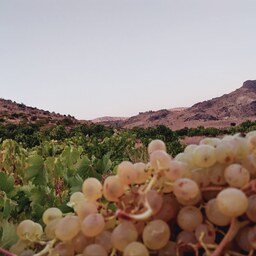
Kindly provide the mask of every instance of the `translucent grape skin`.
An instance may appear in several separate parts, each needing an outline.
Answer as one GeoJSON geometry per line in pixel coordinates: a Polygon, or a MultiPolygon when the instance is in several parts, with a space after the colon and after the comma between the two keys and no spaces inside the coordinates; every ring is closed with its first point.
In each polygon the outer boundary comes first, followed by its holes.
{"type": "Polygon", "coordinates": [[[28,220],[23,220],[22,223],[21,221],[17,227],[17,234],[19,238],[19,239],[24,240],[28,239],[30,240],[34,240],[35,235],[36,231],[36,227],[35,222],[32,221],[27,219],[28,220]]]}
{"type": "Polygon", "coordinates": [[[124,192],[124,188],[123,184],[122,184],[117,176],[109,176],[105,179],[103,187],[103,194],[105,198],[109,201],[113,201],[116,202],[118,201],[120,196],[122,196],[124,192]]]}
{"type": "Polygon", "coordinates": [[[205,168],[212,166],[216,162],[217,158],[216,160],[215,148],[209,145],[204,144],[200,144],[202,145],[199,145],[194,149],[192,153],[193,155],[193,160],[196,165],[196,166],[200,167],[205,168]]]}
{"type": "Polygon", "coordinates": [[[61,210],[55,207],[51,207],[51,208],[46,209],[43,214],[42,218],[43,222],[47,225],[48,223],[54,219],[60,218],[62,217],[62,213],[61,210]]]}
{"type": "Polygon", "coordinates": [[[104,247],[102,245],[98,244],[90,244],[92,245],[88,245],[84,250],[82,255],[85,256],[108,256],[108,254],[104,247]]]}
{"type": "Polygon", "coordinates": [[[205,208],[205,212],[208,219],[209,220],[214,224],[220,226],[225,226],[229,224],[231,220],[231,217],[224,215],[218,208],[218,207],[217,203],[216,198],[212,198],[214,199],[209,200],[206,205],[205,208]]]}
{"type": "Polygon", "coordinates": [[[82,189],[82,190],[84,194],[86,199],[88,200],[95,201],[100,198],[102,197],[102,185],[100,181],[95,178],[91,177],[92,178],[88,178],[83,182],[82,189]]]}
{"type": "Polygon", "coordinates": [[[200,210],[197,208],[193,206],[185,206],[187,207],[183,207],[179,212],[177,218],[177,223],[180,227],[181,228],[186,231],[190,231],[191,232],[195,230],[195,228],[203,222],[203,216],[200,210]]]}
{"type": "Polygon", "coordinates": [[[162,206],[158,212],[152,217],[155,219],[160,219],[166,222],[170,221],[170,220],[175,218],[177,215],[180,207],[178,202],[177,201],[172,195],[168,194],[167,194],[163,196],[163,201],[162,206]]]}
{"type": "Polygon", "coordinates": [[[241,215],[247,211],[248,205],[248,199],[244,193],[240,190],[235,188],[226,188],[219,193],[216,198],[219,211],[223,213],[225,215],[231,217],[237,217],[241,215]]]}
{"type": "Polygon", "coordinates": [[[129,185],[135,182],[138,176],[138,174],[132,163],[128,161],[124,161],[120,163],[117,168],[117,175],[121,183],[125,185],[129,185]]]}
{"type": "Polygon", "coordinates": [[[186,178],[182,178],[176,180],[173,185],[173,192],[177,198],[177,199],[181,198],[180,199],[187,201],[185,200],[190,200],[196,198],[200,193],[199,187],[198,186],[196,182],[190,179],[186,178]]]}
{"type": "Polygon", "coordinates": [[[149,253],[145,245],[139,242],[132,242],[126,246],[123,253],[123,256],[149,256],[149,253]]]}
{"type": "Polygon", "coordinates": [[[136,241],[138,237],[138,233],[136,228],[133,223],[127,221],[123,221],[125,222],[121,222],[118,226],[117,225],[114,229],[111,236],[111,240],[113,247],[122,252],[123,252],[126,246],[130,243],[136,241]]]}
{"type": "Polygon", "coordinates": [[[161,220],[154,220],[150,222],[149,222],[144,229],[142,236],[144,244],[146,245],[146,247],[152,250],[158,250],[162,248],[166,245],[169,240],[171,233],[169,226],[163,221],[161,220]]]}
{"type": "Polygon", "coordinates": [[[91,214],[90,214],[86,217],[84,219],[81,224],[81,230],[85,236],[92,237],[94,237],[100,234],[104,229],[105,225],[105,221],[102,215],[98,213],[93,213],[91,214]]]}
{"type": "Polygon", "coordinates": [[[80,229],[80,221],[78,217],[76,216],[66,216],[58,222],[56,226],[55,233],[56,237],[62,241],[67,241],[71,240],[79,233],[80,229]]]}
{"type": "Polygon", "coordinates": [[[230,186],[233,187],[240,188],[247,184],[250,180],[250,175],[249,171],[239,164],[231,164],[225,169],[224,174],[225,179],[230,186]]]}
{"type": "Polygon", "coordinates": [[[150,155],[153,151],[157,150],[161,150],[166,151],[166,147],[165,143],[161,140],[155,139],[157,140],[153,140],[149,143],[148,148],[148,154],[150,155]]]}

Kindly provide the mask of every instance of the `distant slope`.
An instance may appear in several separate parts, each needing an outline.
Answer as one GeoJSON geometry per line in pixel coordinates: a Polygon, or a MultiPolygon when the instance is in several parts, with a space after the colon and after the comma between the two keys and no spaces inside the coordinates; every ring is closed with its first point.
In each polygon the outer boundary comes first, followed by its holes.
{"type": "Polygon", "coordinates": [[[62,115],[58,113],[46,111],[44,110],[38,109],[34,107],[29,107],[23,104],[17,103],[13,101],[0,98],[0,124],[26,124],[30,123],[39,124],[45,126],[52,126],[57,124],[61,124],[69,126],[74,125],[80,122],[72,116],[68,115],[62,115]]]}
{"type": "Polygon", "coordinates": [[[196,127],[200,125],[207,127],[228,127],[232,123],[238,124],[249,119],[252,120],[256,120],[256,80],[249,80],[244,83],[242,87],[228,94],[198,103],[189,108],[176,108],[179,110],[165,109],[157,111],[151,111],[145,112],[127,119],[108,123],[111,126],[127,128],[138,127],[153,127],[159,125],[164,125],[175,130],[185,127],[196,127]]]}
{"type": "Polygon", "coordinates": [[[243,86],[232,92],[218,97],[195,104],[192,107],[184,108],[164,109],[156,111],[141,112],[137,115],[129,118],[121,117],[103,117],[92,120],[93,121],[78,120],[69,115],[68,116],[31,107],[8,100],[0,99],[0,123],[5,124],[11,123],[15,124],[34,123],[38,123],[48,127],[53,125],[60,124],[71,126],[84,123],[94,123],[106,125],[119,128],[146,127],[153,127],[159,125],[164,125],[174,130],[186,127],[190,128],[199,126],[201,125],[207,127],[227,127],[233,124],[239,124],[247,120],[256,120],[256,80],[249,80],[243,83],[243,86]]]}

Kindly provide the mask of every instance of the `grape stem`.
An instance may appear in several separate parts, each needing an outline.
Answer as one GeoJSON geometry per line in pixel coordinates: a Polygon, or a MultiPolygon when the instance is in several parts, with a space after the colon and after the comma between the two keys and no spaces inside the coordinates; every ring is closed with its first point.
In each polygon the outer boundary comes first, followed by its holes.
{"type": "Polygon", "coordinates": [[[15,254],[13,254],[6,250],[0,247],[0,253],[1,253],[6,256],[18,256],[15,254]]]}
{"type": "MultiPolygon", "coordinates": [[[[116,212],[116,216],[122,218],[129,220],[133,219],[134,220],[145,220],[149,218],[152,215],[153,211],[151,207],[148,202],[147,197],[145,197],[145,201],[144,205],[146,209],[146,211],[142,213],[138,214],[134,214],[126,213],[125,211],[118,209],[116,212]]],[[[158,175],[159,174],[154,174],[154,175],[143,192],[141,193],[145,194],[149,191],[150,191],[152,187],[155,183],[157,181],[158,175]]]]}
{"type": "Polygon", "coordinates": [[[236,235],[240,228],[241,228],[248,224],[248,221],[240,222],[239,223],[235,217],[234,216],[231,220],[231,223],[228,231],[222,240],[220,244],[219,244],[211,255],[212,256],[220,256],[222,252],[226,246],[236,235]]]}
{"type": "Polygon", "coordinates": [[[158,174],[154,174],[153,178],[151,179],[146,188],[144,192],[145,194],[149,191],[150,191],[154,184],[157,180],[158,176],[158,174]]]}
{"type": "Polygon", "coordinates": [[[42,256],[49,252],[49,251],[53,246],[55,244],[56,240],[55,239],[50,241],[46,244],[46,245],[43,250],[33,256],[42,256]]]}
{"type": "Polygon", "coordinates": [[[116,216],[122,218],[129,220],[145,220],[147,219],[152,215],[153,211],[150,205],[149,204],[147,199],[145,199],[145,204],[144,204],[146,208],[146,211],[142,213],[138,214],[132,214],[126,213],[126,212],[119,209],[116,212],[116,216]]]}

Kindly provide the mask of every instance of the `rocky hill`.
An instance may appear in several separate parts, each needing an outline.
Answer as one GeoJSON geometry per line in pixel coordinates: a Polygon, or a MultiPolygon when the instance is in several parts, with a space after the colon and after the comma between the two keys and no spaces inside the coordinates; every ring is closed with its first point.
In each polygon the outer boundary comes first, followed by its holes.
{"type": "Polygon", "coordinates": [[[200,102],[188,108],[183,108],[170,110],[164,109],[157,111],[148,111],[124,120],[120,120],[103,123],[106,124],[117,127],[129,128],[136,127],[151,127],[162,124],[169,127],[174,130],[186,127],[196,127],[200,125],[207,127],[229,127],[227,126],[238,124],[247,120],[256,120],[256,80],[248,80],[243,83],[242,87],[232,92],[213,99],[200,102]]]}
{"type": "MultiPolygon", "coordinates": [[[[164,125],[174,130],[186,127],[190,128],[199,126],[201,125],[205,127],[228,127],[249,120],[256,121],[256,80],[248,80],[238,89],[228,94],[198,103],[188,108],[162,109],[163,110],[142,112],[135,116],[129,118],[115,117],[105,117],[92,120],[92,122],[119,128],[146,127],[153,127],[159,125],[164,125]]],[[[67,126],[71,126],[83,123],[87,123],[91,121],[78,120],[69,115],[62,115],[58,113],[41,110],[34,107],[31,107],[8,100],[0,99],[0,123],[4,124],[11,123],[15,124],[34,123],[38,123],[48,127],[58,124],[62,124],[67,126]]]]}
{"type": "Polygon", "coordinates": [[[38,109],[34,107],[30,107],[23,104],[17,103],[14,101],[2,99],[0,97],[0,124],[25,124],[30,123],[39,124],[48,127],[53,126],[57,124],[61,124],[69,126],[78,124],[80,122],[72,116],[68,115],[62,115],[58,113],[46,111],[44,110],[38,109]]]}

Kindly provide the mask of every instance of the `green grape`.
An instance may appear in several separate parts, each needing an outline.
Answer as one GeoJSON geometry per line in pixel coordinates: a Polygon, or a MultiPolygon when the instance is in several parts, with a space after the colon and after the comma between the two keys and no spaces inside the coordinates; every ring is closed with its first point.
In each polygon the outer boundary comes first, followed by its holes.
{"type": "Polygon", "coordinates": [[[98,235],[103,231],[105,226],[105,222],[103,217],[101,214],[97,213],[92,213],[85,217],[81,224],[81,230],[85,236],[92,237],[94,237],[98,235]]]}
{"type": "Polygon", "coordinates": [[[56,237],[62,241],[67,241],[71,240],[79,233],[80,229],[80,219],[76,216],[66,216],[57,223],[55,231],[56,237]]]}
{"type": "Polygon", "coordinates": [[[99,180],[98,180],[95,178],[88,178],[83,182],[82,189],[83,193],[86,199],[91,201],[95,201],[100,198],[102,197],[102,185],[99,180]]]}
{"type": "Polygon", "coordinates": [[[138,233],[136,228],[133,223],[126,221],[125,221],[116,226],[112,233],[111,238],[111,240],[113,247],[122,252],[123,252],[126,246],[130,243],[136,241],[138,237],[138,233]]]}
{"type": "Polygon", "coordinates": [[[153,250],[158,250],[162,248],[166,245],[169,240],[171,233],[169,226],[163,221],[161,220],[154,220],[150,222],[149,222],[144,229],[142,236],[144,244],[150,249],[153,250]]]}
{"type": "Polygon", "coordinates": [[[60,218],[62,217],[62,213],[61,210],[55,207],[51,207],[53,208],[48,208],[48,209],[44,211],[42,218],[43,221],[46,225],[51,221],[55,219],[60,218]]]}
{"type": "Polygon", "coordinates": [[[149,252],[145,245],[139,242],[132,242],[126,246],[123,253],[123,256],[149,256],[149,252]]]}

